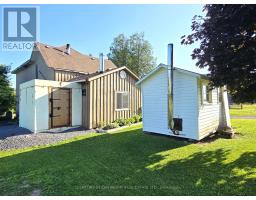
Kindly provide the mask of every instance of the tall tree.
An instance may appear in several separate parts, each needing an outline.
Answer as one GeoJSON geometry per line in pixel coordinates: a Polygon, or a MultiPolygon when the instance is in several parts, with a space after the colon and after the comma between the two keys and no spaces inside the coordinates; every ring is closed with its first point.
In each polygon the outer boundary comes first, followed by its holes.
{"type": "Polygon", "coordinates": [[[14,89],[10,86],[10,82],[8,76],[8,75],[10,72],[10,67],[5,65],[0,65],[0,115],[4,114],[5,112],[14,108],[15,108],[15,96],[14,89]]]}
{"type": "Polygon", "coordinates": [[[114,40],[110,48],[110,52],[108,55],[109,59],[111,60],[119,67],[125,66],[132,70],[133,72],[139,76],[141,76],[147,73],[155,67],[155,59],[153,56],[153,52],[151,44],[146,40],[144,38],[144,33],[135,33],[128,38],[123,34],[118,35],[114,40]]]}
{"type": "Polygon", "coordinates": [[[236,102],[253,102],[256,98],[256,13],[256,5],[205,5],[203,10],[207,14],[204,16],[194,16],[191,27],[192,33],[189,35],[181,37],[181,43],[185,45],[189,45],[195,42],[200,42],[200,47],[193,50],[192,55],[192,59],[197,59],[196,65],[201,68],[207,68],[210,72],[209,76],[211,81],[211,86],[220,86],[227,85],[230,92],[236,102]]]}

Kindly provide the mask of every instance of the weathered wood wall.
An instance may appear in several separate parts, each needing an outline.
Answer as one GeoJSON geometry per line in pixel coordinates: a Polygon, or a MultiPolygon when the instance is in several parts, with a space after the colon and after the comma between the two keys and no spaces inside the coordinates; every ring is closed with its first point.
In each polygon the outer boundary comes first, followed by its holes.
{"type": "Polygon", "coordinates": [[[76,72],[72,72],[59,70],[55,70],[54,72],[55,76],[55,81],[69,81],[69,80],[77,77],[83,75],[83,74],[76,72]]]}
{"type": "Polygon", "coordinates": [[[82,123],[83,127],[87,128],[85,129],[90,129],[93,127],[90,127],[89,122],[89,117],[90,113],[88,112],[90,112],[89,107],[90,109],[90,104],[88,103],[90,103],[89,99],[90,101],[89,94],[89,88],[90,84],[87,82],[82,84],[82,90],[86,91],[86,95],[82,94],[82,123]]]}
{"type": "Polygon", "coordinates": [[[98,127],[102,123],[108,123],[112,122],[117,119],[124,118],[128,118],[133,116],[141,111],[141,96],[140,89],[135,86],[137,79],[133,76],[127,71],[127,77],[123,80],[119,75],[120,71],[116,71],[114,72],[100,77],[89,82],[85,84],[83,88],[86,89],[86,96],[83,96],[83,125],[87,128],[94,128],[98,127]],[[116,91],[127,91],[129,95],[129,109],[123,110],[116,110],[116,91]]]}
{"type": "Polygon", "coordinates": [[[72,89],[68,88],[67,88],[48,87],[49,113],[49,119],[48,123],[50,128],[62,127],[67,126],[72,126],[72,122],[71,124],[72,118],[72,89]]]}

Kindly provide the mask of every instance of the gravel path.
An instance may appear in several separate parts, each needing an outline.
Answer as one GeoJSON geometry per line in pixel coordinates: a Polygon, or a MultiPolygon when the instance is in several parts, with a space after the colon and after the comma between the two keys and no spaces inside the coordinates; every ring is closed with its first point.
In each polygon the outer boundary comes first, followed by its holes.
{"type": "Polygon", "coordinates": [[[35,146],[45,145],[49,144],[53,144],[67,139],[86,134],[91,133],[96,131],[92,130],[84,130],[80,128],[70,128],[52,129],[49,131],[42,133],[32,133],[24,132],[24,129],[19,128],[15,127],[12,128],[8,126],[8,128],[6,127],[0,127],[0,134],[2,130],[17,130],[19,133],[19,129],[21,134],[16,134],[13,136],[4,137],[0,138],[0,150],[4,150],[17,149],[35,146]]]}

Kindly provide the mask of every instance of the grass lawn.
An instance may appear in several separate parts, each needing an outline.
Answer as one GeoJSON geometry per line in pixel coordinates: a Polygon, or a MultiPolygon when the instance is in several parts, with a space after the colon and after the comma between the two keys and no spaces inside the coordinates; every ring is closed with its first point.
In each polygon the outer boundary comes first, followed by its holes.
{"type": "Polygon", "coordinates": [[[30,195],[34,190],[43,195],[256,195],[256,120],[246,120],[234,119],[232,122],[238,133],[235,139],[217,139],[211,142],[192,143],[167,137],[143,134],[140,126],[134,127],[112,134],[92,134],[63,142],[57,145],[16,151],[0,152],[0,195],[30,195]]]}
{"type": "Polygon", "coordinates": [[[240,106],[231,106],[230,111],[230,115],[233,116],[256,116],[256,104],[245,104],[244,106],[243,104],[243,109],[240,108],[240,106]]]}

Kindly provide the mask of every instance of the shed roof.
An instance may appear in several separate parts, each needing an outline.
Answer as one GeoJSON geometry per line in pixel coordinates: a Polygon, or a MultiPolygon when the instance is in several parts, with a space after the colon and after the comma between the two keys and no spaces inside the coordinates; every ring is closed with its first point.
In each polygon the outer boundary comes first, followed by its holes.
{"type": "MultiPolygon", "coordinates": [[[[162,63],[160,64],[150,72],[140,79],[136,84],[136,85],[140,85],[142,82],[150,77],[158,71],[163,68],[166,69],[168,68],[168,65],[162,64],[162,63]]],[[[208,78],[205,74],[202,74],[191,71],[176,67],[173,68],[173,69],[180,72],[188,75],[197,77],[205,79],[209,79],[208,78]]]]}
{"type": "Polygon", "coordinates": [[[124,70],[126,71],[136,79],[138,80],[139,78],[130,70],[125,66],[122,67],[113,69],[110,69],[103,71],[105,72],[100,72],[98,71],[94,73],[82,75],[69,80],[69,82],[81,82],[90,81],[101,77],[115,72],[124,70]]]}

